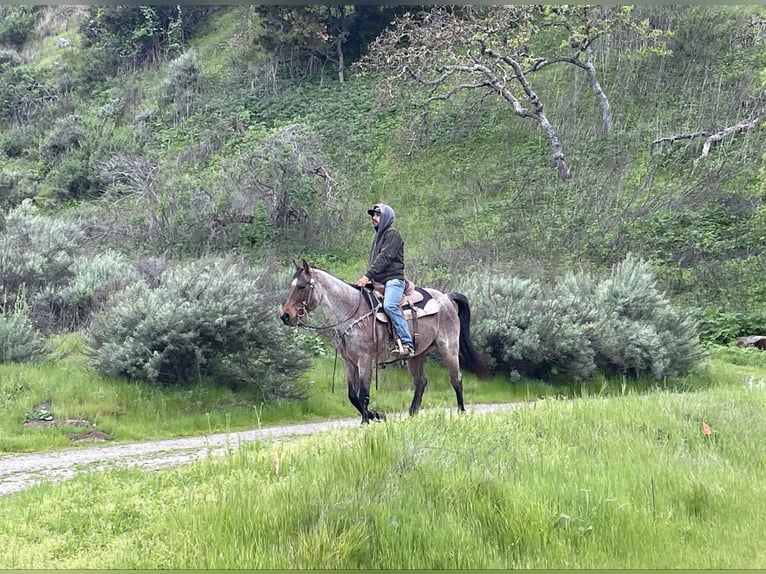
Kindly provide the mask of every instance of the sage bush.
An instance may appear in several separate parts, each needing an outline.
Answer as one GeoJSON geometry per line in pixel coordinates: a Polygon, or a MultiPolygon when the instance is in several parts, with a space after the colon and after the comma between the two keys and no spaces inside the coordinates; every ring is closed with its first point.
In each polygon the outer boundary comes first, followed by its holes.
{"type": "Polygon", "coordinates": [[[36,316],[38,323],[45,325],[51,331],[59,330],[74,331],[87,328],[95,311],[101,309],[111,295],[141,280],[142,276],[131,260],[124,255],[108,249],[101,253],[95,254],[83,254],[74,258],[70,269],[71,277],[63,284],[46,284],[35,298],[36,316]]]}
{"type": "Polygon", "coordinates": [[[76,221],[63,217],[54,217],[43,215],[30,199],[24,199],[20,205],[10,210],[5,218],[4,228],[0,236],[0,294],[7,305],[13,305],[17,293],[23,287],[31,302],[37,295],[46,285],[63,285],[73,277],[72,268],[76,255],[81,252],[85,237],[80,225],[76,221]]]}
{"type": "Polygon", "coordinates": [[[33,360],[41,356],[44,350],[44,339],[35,327],[29,316],[28,309],[24,299],[24,294],[20,292],[12,309],[7,311],[3,309],[0,313],[0,362],[25,362],[33,360]]]}
{"type": "Polygon", "coordinates": [[[235,390],[252,391],[264,400],[304,396],[304,390],[295,383],[295,377],[309,367],[309,355],[293,338],[293,332],[285,330],[277,319],[276,291],[268,289],[268,272],[231,259],[211,258],[169,268],[159,277],[158,285],[153,288],[141,281],[115,294],[104,309],[94,316],[87,341],[94,367],[102,374],[150,381],[163,385],[190,385],[204,382],[223,385],[235,390]]]}
{"type": "Polygon", "coordinates": [[[692,316],[675,310],[670,301],[658,290],[648,264],[629,255],[625,260],[614,266],[609,276],[601,279],[584,272],[568,274],[545,287],[534,281],[505,274],[475,274],[464,278],[461,289],[471,298],[474,324],[472,330],[476,343],[493,369],[514,378],[521,376],[575,383],[591,378],[596,371],[640,377],[647,376],[660,380],[666,377],[685,373],[701,356],[697,324],[692,316]]]}

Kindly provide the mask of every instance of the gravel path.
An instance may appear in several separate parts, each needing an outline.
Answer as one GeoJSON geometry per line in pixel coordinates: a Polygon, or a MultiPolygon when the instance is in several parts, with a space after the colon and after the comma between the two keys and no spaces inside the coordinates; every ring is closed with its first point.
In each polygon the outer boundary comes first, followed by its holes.
{"type": "MultiPolygon", "coordinates": [[[[211,456],[219,456],[230,452],[243,443],[254,441],[280,441],[333,429],[359,426],[359,417],[314,423],[284,425],[246,431],[214,434],[205,436],[73,449],[48,453],[33,453],[18,455],[0,455],[0,495],[12,493],[45,481],[55,482],[70,478],[79,472],[97,471],[116,466],[140,466],[149,471],[177,466],[211,456]]],[[[478,414],[500,411],[519,407],[522,403],[504,404],[480,404],[467,406],[468,412],[478,414]]],[[[401,414],[389,416],[389,419],[404,418],[401,414]]]]}

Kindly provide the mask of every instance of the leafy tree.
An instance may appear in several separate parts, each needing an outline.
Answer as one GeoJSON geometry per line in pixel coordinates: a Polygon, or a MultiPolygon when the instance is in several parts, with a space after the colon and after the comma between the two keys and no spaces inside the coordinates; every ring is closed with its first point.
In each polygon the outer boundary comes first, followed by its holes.
{"type": "Polygon", "coordinates": [[[283,61],[290,60],[308,73],[313,70],[313,62],[333,62],[336,66],[339,82],[344,83],[347,63],[355,61],[364,51],[367,45],[390,21],[401,8],[392,6],[343,5],[282,6],[263,5],[256,8],[262,30],[256,37],[256,42],[283,61]]]}

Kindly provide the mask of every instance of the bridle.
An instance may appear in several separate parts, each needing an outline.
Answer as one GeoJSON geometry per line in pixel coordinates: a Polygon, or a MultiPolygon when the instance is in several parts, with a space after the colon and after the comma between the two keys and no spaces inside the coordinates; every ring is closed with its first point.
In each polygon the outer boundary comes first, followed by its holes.
{"type": "MultiPolygon", "coordinates": [[[[310,277],[306,290],[306,294],[296,307],[296,315],[298,319],[297,326],[309,330],[319,331],[333,329],[347,322],[357,314],[360,308],[363,296],[361,290],[359,299],[355,308],[348,317],[334,324],[318,325],[311,325],[306,320],[310,311],[314,309],[309,309],[309,303],[313,294],[315,286],[315,279],[310,277]]],[[[374,306],[371,306],[371,311],[354,321],[340,336],[344,336],[355,326],[360,323],[368,317],[374,314],[374,306]]]]}

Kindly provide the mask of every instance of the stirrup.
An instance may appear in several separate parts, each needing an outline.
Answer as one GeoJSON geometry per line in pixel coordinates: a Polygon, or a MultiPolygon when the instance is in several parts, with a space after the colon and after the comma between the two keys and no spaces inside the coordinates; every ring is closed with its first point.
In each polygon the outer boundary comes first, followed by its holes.
{"type": "Polygon", "coordinates": [[[397,345],[392,349],[391,353],[395,358],[400,359],[406,359],[410,358],[415,355],[414,349],[408,346],[404,346],[401,341],[398,337],[396,340],[397,345]]]}

